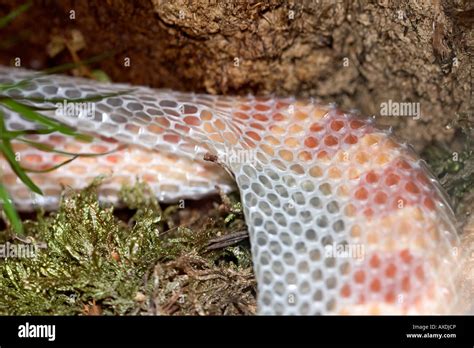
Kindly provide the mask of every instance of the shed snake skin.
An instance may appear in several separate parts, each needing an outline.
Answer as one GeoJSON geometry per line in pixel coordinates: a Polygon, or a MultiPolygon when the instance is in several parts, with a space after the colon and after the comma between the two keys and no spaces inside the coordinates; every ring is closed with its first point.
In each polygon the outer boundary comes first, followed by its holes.
{"type": "MultiPolygon", "coordinates": [[[[233,175],[239,189],[249,230],[255,273],[258,285],[258,314],[448,314],[464,312],[466,306],[458,289],[457,279],[462,270],[467,251],[456,231],[454,216],[440,186],[409,147],[394,140],[388,132],[378,130],[370,120],[362,120],[333,106],[295,98],[214,96],[105,83],[59,75],[35,76],[33,71],[0,67],[0,84],[12,84],[28,78],[29,82],[21,88],[11,88],[1,93],[29,105],[44,108],[43,114],[95,138],[92,142],[85,142],[55,133],[28,135],[28,139],[50,145],[67,152],[105,154],[93,157],[80,157],[52,172],[31,174],[31,178],[44,191],[44,196],[32,196],[1,157],[2,178],[19,209],[30,210],[39,205],[53,210],[58,204],[63,187],[82,188],[98,175],[105,174],[109,177],[100,188],[100,200],[116,204],[121,185],[132,183],[138,178],[148,183],[160,200],[170,202],[185,198],[199,198],[214,192],[217,186],[227,192],[235,189],[233,175]],[[53,99],[77,99],[122,92],[88,104],[62,108],[53,99]],[[216,156],[218,164],[205,161],[204,156],[216,156]]],[[[22,167],[40,170],[52,167],[66,160],[71,156],[41,151],[27,143],[15,142],[14,147],[22,167]]],[[[38,129],[37,125],[1,105],[8,130],[38,129]]]]}

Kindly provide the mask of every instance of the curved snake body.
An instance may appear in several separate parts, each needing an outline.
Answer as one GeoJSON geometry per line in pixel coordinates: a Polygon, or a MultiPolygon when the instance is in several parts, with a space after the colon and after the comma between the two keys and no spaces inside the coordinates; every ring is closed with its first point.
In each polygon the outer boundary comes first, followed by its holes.
{"type": "MultiPolygon", "coordinates": [[[[99,174],[110,175],[99,192],[102,200],[117,203],[117,193],[123,183],[131,183],[138,177],[150,184],[161,200],[172,201],[181,198],[196,198],[214,192],[216,184],[227,192],[233,189],[233,181],[221,166],[202,160],[206,154],[215,155],[223,166],[233,174],[239,188],[250,235],[254,265],[258,286],[258,305],[260,314],[318,314],[335,313],[364,314],[455,313],[461,311],[461,301],[455,282],[460,269],[462,252],[452,213],[439,185],[409,148],[394,141],[388,133],[376,129],[372,122],[361,120],[332,106],[290,98],[232,97],[185,93],[115,84],[103,84],[84,79],[53,75],[32,77],[33,71],[0,67],[0,83],[11,84],[31,77],[26,87],[8,89],[4,93],[30,105],[45,109],[45,115],[95,137],[91,144],[56,134],[28,135],[30,140],[45,143],[68,152],[93,153],[109,153],[102,156],[78,158],[53,172],[32,174],[32,178],[45,193],[45,197],[33,197],[4,162],[3,178],[19,208],[26,210],[38,204],[52,209],[57,205],[62,186],[82,187],[99,174]],[[127,93],[107,97],[93,103],[92,113],[76,107],[60,112],[52,98],[76,99],[121,92],[127,93]]],[[[24,167],[41,170],[58,164],[71,157],[41,151],[27,144],[17,142],[14,146],[24,167]]],[[[7,128],[14,130],[34,129],[39,126],[3,107],[7,128]]]]}

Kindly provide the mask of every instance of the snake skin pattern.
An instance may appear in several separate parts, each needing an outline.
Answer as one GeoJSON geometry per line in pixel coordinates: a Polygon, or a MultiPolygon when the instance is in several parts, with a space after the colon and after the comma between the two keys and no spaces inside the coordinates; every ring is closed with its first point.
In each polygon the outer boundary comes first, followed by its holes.
{"type": "MultiPolygon", "coordinates": [[[[27,139],[53,145],[63,151],[105,155],[92,157],[80,157],[55,171],[32,174],[32,178],[44,192],[44,198],[32,197],[2,159],[3,179],[20,209],[31,209],[34,204],[54,208],[63,187],[82,188],[95,176],[106,173],[109,177],[99,192],[102,200],[117,203],[117,192],[123,183],[131,183],[138,177],[151,185],[161,200],[172,201],[181,198],[197,198],[215,191],[216,185],[227,191],[233,190],[233,175],[239,189],[249,230],[255,272],[258,285],[258,309],[260,314],[442,314],[462,311],[455,282],[461,267],[460,256],[462,252],[452,213],[439,185],[408,146],[398,143],[386,132],[377,130],[371,121],[361,120],[330,105],[321,105],[310,100],[275,98],[213,96],[104,83],[58,75],[34,77],[33,71],[0,67],[0,83],[9,84],[29,78],[28,83],[20,88],[11,88],[1,93],[29,105],[46,109],[41,113],[96,138],[91,143],[56,134],[28,135],[27,139]],[[61,113],[52,98],[85,98],[124,92],[93,102],[93,113],[77,107],[61,113]],[[217,159],[218,164],[203,160],[210,156],[217,159]]],[[[38,170],[49,168],[66,160],[71,156],[40,151],[26,143],[16,142],[14,146],[22,166],[38,170]]],[[[11,130],[35,129],[39,127],[2,105],[7,128],[11,130]]]]}

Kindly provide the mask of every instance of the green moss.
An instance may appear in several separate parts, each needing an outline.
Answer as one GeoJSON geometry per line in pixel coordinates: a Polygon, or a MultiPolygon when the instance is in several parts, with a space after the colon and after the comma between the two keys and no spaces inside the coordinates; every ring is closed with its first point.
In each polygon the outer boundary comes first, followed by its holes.
{"type": "MultiPolygon", "coordinates": [[[[103,207],[98,202],[96,193],[99,180],[84,190],[65,196],[58,211],[48,216],[41,214],[33,221],[26,221],[25,228],[29,241],[14,239],[12,231],[0,232],[0,241],[18,245],[28,242],[37,246],[48,245],[31,258],[7,258],[0,262],[0,314],[7,314],[99,314],[221,314],[254,313],[255,283],[251,269],[249,245],[245,242],[208,252],[206,246],[212,238],[231,232],[236,228],[245,227],[241,213],[236,213],[231,223],[224,222],[229,214],[215,202],[207,215],[196,214],[200,217],[183,227],[179,220],[176,227],[170,229],[166,221],[178,220],[186,209],[171,206],[163,211],[147,186],[141,183],[123,189],[121,195],[126,206],[134,212],[132,217],[125,222],[117,218],[112,207],[103,207]],[[213,295],[209,292],[213,289],[220,289],[213,295]]],[[[193,213],[193,209],[188,209],[188,215],[193,213]]]]}
{"type": "Polygon", "coordinates": [[[472,193],[474,186],[474,121],[468,114],[459,114],[449,126],[456,130],[456,137],[452,144],[438,143],[432,143],[425,148],[421,155],[428,163],[435,174],[452,199],[458,213],[464,213],[470,209],[472,210],[472,193]]]}

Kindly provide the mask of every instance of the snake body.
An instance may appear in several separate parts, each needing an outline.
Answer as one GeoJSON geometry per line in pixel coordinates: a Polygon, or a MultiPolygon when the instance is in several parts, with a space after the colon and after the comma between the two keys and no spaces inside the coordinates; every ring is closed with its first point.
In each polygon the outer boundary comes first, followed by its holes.
{"type": "MultiPolygon", "coordinates": [[[[101,83],[85,79],[56,75],[36,77],[32,71],[0,67],[0,84],[11,84],[29,78],[28,84],[21,88],[10,88],[2,93],[44,110],[43,114],[96,138],[91,144],[56,134],[28,135],[30,140],[52,145],[67,152],[106,153],[102,156],[80,157],[52,172],[32,174],[32,178],[45,193],[44,198],[32,197],[2,159],[3,177],[18,207],[26,211],[39,204],[51,209],[57,205],[62,186],[80,188],[100,173],[110,175],[99,192],[102,200],[117,203],[117,192],[122,184],[133,182],[137,177],[150,184],[161,200],[171,201],[183,198],[197,198],[215,191],[216,185],[229,192],[234,188],[233,175],[239,189],[249,230],[254,267],[258,285],[258,309],[260,314],[364,314],[457,313],[463,309],[455,281],[461,267],[462,248],[454,223],[454,217],[439,185],[409,147],[395,141],[388,132],[378,130],[370,120],[362,120],[333,106],[293,98],[216,96],[101,83]],[[94,102],[93,113],[88,113],[78,108],[60,112],[53,98],[80,99],[116,93],[94,102]],[[209,154],[216,157],[220,165],[202,160],[209,154]]],[[[43,152],[26,143],[13,143],[23,167],[40,170],[62,163],[68,156],[43,152]]],[[[13,130],[34,129],[38,126],[3,106],[7,128],[13,130]]]]}

